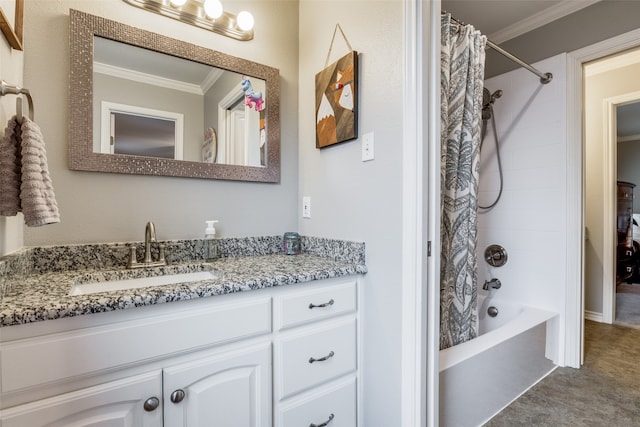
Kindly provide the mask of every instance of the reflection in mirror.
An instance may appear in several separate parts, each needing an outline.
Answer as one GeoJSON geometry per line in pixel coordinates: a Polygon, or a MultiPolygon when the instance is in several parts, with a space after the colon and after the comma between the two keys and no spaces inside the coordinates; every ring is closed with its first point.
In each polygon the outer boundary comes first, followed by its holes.
{"type": "Polygon", "coordinates": [[[271,182],[279,182],[280,159],[279,126],[279,77],[276,69],[80,12],[70,10],[71,54],[70,100],[71,108],[70,168],[79,170],[200,177],[271,182]]]}
{"type": "Polygon", "coordinates": [[[216,129],[222,140],[215,157],[218,163],[261,167],[265,166],[263,152],[267,148],[259,135],[265,131],[263,127],[266,105],[264,80],[246,77],[241,74],[107,39],[100,37],[94,37],[93,71],[94,145],[98,152],[152,156],[155,151],[158,156],[177,160],[206,161],[201,155],[207,128],[216,129]],[[131,117],[139,117],[139,123],[147,128],[130,129],[139,136],[137,142],[148,144],[136,150],[105,150],[113,145],[113,110],[105,110],[105,105],[117,105],[121,111],[129,104],[127,114],[131,117]],[[187,125],[182,128],[184,133],[176,136],[185,142],[181,150],[175,150],[175,141],[156,139],[151,135],[162,133],[160,128],[169,126],[169,121],[178,116],[183,117],[187,125]],[[261,102],[258,107],[249,101],[242,85],[245,80],[261,102]],[[168,155],[172,147],[175,154],[168,155]]]}

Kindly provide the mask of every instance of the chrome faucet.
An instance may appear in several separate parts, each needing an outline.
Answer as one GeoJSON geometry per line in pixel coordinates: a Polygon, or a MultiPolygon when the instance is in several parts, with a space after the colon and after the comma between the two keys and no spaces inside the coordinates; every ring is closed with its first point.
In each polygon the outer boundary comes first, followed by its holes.
{"type": "Polygon", "coordinates": [[[152,262],[151,253],[151,242],[156,242],[156,236],[155,227],[153,222],[147,222],[145,229],[145,249],[143,262],[148,263],[152,262]]]}
{"type": "Polygon", "coordinates": [[[482,288],[483,290],[500,289],[501,285],[501,281],[496,278],[495,278],[488,281],[485,280],[484,284],[482,288]]]}
{"type": "Polygon", "coordinates": [[[142,263],[137,261],[136,246],[132,245],[130,248],[130,255],[127,268],[140,268],[162,266],[167,264],[165,257],[165,247],[162,243],[158,245],[159,251],[159,256],[157,261],[152,261],[151,250],[151,243],[156,241],[156,234],[153,222],[147,222],[145,229],[145,249],[142,263]]]}

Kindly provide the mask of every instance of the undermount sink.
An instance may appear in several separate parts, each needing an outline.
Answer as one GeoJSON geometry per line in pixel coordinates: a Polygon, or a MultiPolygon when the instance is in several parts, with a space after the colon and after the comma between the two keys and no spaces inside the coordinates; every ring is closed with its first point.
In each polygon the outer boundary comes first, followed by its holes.
{"type": "Polygon", "coordinates": [[[71,296],[86,295],[103,292],[134,289],[155,286],[172,285],[190,282],[219,279],[222,276],[220,272],[211,268],[203,267],[198,271],[180,271],[186,268],[157,267],[144,270],[133,270],[102,272],[80,276],[71,287],[69,294],[71,296]]]}

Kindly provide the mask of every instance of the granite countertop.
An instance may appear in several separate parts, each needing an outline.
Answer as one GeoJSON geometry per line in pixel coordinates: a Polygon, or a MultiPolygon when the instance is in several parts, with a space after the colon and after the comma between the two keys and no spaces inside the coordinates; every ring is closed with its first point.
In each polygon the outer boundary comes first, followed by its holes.
{"type": "MultiPolygon", "coordinates": [[[[364,261],[364,243],[302,237],[302,253],[298,255],[284,255],[281,251],[281,236],[266,238],[220,239],[221,257],[210,264],[221,274],[220,278],[193,282],[72,296],[68,294],[73,284],[114,271],[123,270],[124,260],[130,244],[64,246],[25,251],[17,256],[0,258],[0,278],[2,285],[0,308],[0,327],[116,310],[266,288],[342,276],[367,273],[364,261]]],[[[166,242],[169,263],[177,268],[203,264],[201,256],[204,245],[200,240],[166,242]]]]}

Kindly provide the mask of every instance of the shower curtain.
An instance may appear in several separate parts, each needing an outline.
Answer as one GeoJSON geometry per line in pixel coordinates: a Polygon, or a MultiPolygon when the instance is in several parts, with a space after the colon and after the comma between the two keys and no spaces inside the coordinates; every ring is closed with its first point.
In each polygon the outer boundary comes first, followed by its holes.
{"type": "Polygon", "coordinates": [[[449,14],[441,15],[441,253],[440,298],[440,348],[444,349],[475,338],[477,334],[477,262],[475,253],[477,230],[477,208],[478,172],[482,97],[486,38],[469,25],[462,25],[453,20],[449,14]]]}

